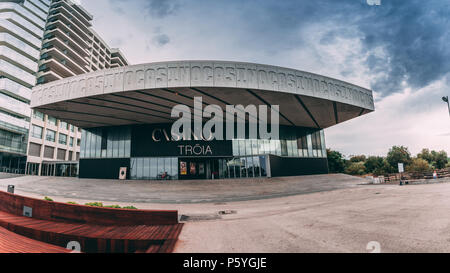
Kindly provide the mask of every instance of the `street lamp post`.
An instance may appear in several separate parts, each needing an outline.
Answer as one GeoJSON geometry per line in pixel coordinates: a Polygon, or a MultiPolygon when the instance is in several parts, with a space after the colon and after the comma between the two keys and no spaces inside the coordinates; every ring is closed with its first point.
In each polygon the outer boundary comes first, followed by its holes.
{"type": "Polygon", "coordinates": [[[450,106],[449,97],[447,96],[445,97],[443,97],[442,100],[447,103],[449,111],[449,116],[450,114],[450,106]]]}

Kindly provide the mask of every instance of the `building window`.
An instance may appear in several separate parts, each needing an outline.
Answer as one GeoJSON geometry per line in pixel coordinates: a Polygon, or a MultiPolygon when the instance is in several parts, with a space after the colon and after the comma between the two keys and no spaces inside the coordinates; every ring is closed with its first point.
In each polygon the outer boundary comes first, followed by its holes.
{"type": "Polygon", "coordinates": [[[41,147],[43,147],[39,144],[34,143],[30,143],[29,148],[28,155],[31,156],[36,157],[40,157],[41,151],[41,147]]]}
{"type": "Polygon", "coordinates": [[[81,150],[81,158],[125,158],[130,157],[131,143],[131,128],[127,126],[123,127],[109,128],[107,129],[101,128],[86,130],[83,131],[81,150]]]}
{"type": "Polygon", "coordinates": [[[44,121],[44,114],[38,111],[34,110],[33,113],[33,118],[41,121],[44,121]]]}
{"type": "Polygon", "coordinates": [[[56,126],[57,122],[57,119],[53,117],[49,116],[47,118],[48,124],[50,124],[56,126]]]}
{"type": "Polygon", "coordinates": [[[69,143],[70,147],[73,147],[74,145],[74,138],[72,137],[70,137],[70,139],[69,143]]]}
{"type": "Polygon", "coordinates": [[[75,131],[75,127],[72,125],[70,125],[70,131],[73,132],[75,131]]]}
{"type": "Polygon", "coordinates": [[[71,151],[69,151],[69,155],[68,160],[71,161],[73,160],[73,152],[71,151]]]}
{"type": "Polygon", "coordinates": [[[81,146],[81,139],[77,139],[77,145],[78,147],[81,146]]]}
{"type": "Polygon", "coordinates": [[[66,150],[64,149],[58,149],[57,152],[57,159],[59,160],[63,160],[64,162],[66,154],[66,150]]]}
{"type": "Polygon", "coordinates": [[[68,130],[69,129],[69,125],[65,122],[61,121],[59,122],[60,126],[61,129],[68,130]]]}
{"type": "Polygon", "coordinates": [[[33,138],[42,139],[43,135],[43,128],[39,126],[33,125],[32,126],[32,130],[31,134],[33,138]]]}
{"type": "Polygon", "coordinates": [[[131,166],[130,173],[131,179],[137,179],[160,180],[178,180],[178,158],[131,158],[131,166]]]}
{"type": "Polygon", "coordinates": [[[63,134],[60,133],[59,136],[59,144],[66,145],[67,145],[67,135],[63,134]]]}
{"type": "Polygon", "coordinates": [[[51,159],[55,158],[54,157],[54,147],[46,146],[44,148],[44,158],[51,159]]]}
{"type": "Polygon", "coordinates": [[[52,130],[47,129],[46,136],[46,140],[51,142],[55,142],[56,136],[56,132],[52,130]]]}

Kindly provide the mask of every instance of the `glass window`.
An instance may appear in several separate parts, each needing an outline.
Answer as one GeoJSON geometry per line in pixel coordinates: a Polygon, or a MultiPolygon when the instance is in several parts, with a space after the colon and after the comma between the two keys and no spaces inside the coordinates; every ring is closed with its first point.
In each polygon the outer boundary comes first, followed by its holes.
{"type": "Polygon", "coordinates": [[[69,128],[67,123],[62,121],[60,121],[59,124],[60,124],[60,128],[66,130],[70,129],[69,128]]]}
{"type": "Polygon", "coordinates": [[[136,158],[132,158],[130,164],[130,177],[132,180],[137,179],[137,170],[136,163],[137,159],[136,158]]]}
{"type": "MultiPolygon", "coordinates": [[[[86,142],[86,131],[84,131],[82,132],[81,145],[80,151],[81,155],[81,158],[85,158],[85,154],[86,142]]],[[[79,139],[76,141],[78,142],[81,140],[79,139]]]]}
{"type": "Polygon", "coordinates": [[[239,141],[234,139],[232,142],[233,154],[235,156],[239,156],[239,141]]]}
{"type": "Polygon", "coordinates": [[[158,163],[157,158],[150,158],[150,179],[156,180],[157,179],[158,167],[158,163]]]}
{"type": "Polygon", "coordinates": [[[307,139],[308,151],[308,155],[309,157],[313,157],[312,139],[311,135],[307,135],[307,139]]]}
{"type": "Polygon", "coordinates": [[[245,146],[245,153],[246,151],[245,155],[252,155],[252,141],[250,140],[244,140],[245,146]]]}
{"type": "Polygon", "coordinates": [[[261,170],[260,172],[262,177],[266,177],[267,175],[267,171],[266,158],[265,156],[261,156],[260,158],[259,156],[259,162],[261,170]]]}
{"type": "Polygon", "coordinates": [[[102,136],[102,129],[97,129],[96,132],[96,145],[95,143],[96,158],[101,158],[101,152],[102,136]]]}
{"type": "Polygon", "coordinates": [[[44,114],[38,111],[34,110],[33,113],[33,118],[38,119],[36,120],[44,121],[44,114]]]}
{"type": "Polygon", "coordinates": [[[118,138],[119,136],[117,132],[113,132],[112,135],[112,142],[113,140],[112,147],[112,156],[113,158],[117,158],[119,155],[119,138],[118,138]]]}
{"type": "Polygon", "coordinates": [[[57,123],[57,119],[53,117],[49,116],[48,115],[47,120],[48,124],[55,125],[55,127],[57,123]]]}
{"type": "Polygon", "coordinates": [[[60,133],[59,136],[59,144],[66,145],[67,145],[67,135],[63,134],[60,133]]]}
{"type": "Polygon", "coordinates": [[[151,175],[150,177],[150,158],[145,158],[143,161],[144,166],[142,167],[144,167],[143,176],[144,179],[150,179],[151,175]]]}
{"type": "Polygon", "coordinates": [[[56,132],[52,130],[47,129],[46,136],[46,140],[51,142],[55,142],[56,134],[56,132]]]}
{"type": "Polygon", "coordinates": [[[239,155],[242,155],[240,156],[246,155],[245,146],[245,140],[238,140],[239,142],[239,155]]]}
{"type": "Polygon", "coordinates": [[[69,143],[70,147],[73,147],[74,145],[74,138],[72,137],[70,137],[70,139],[69,143]]]}
{"type": "Polygon", "coordinates": [[[75,127],[72,125],[70,125],[70,131],[73,132],[75,131],[75,127]]]}
{"type": "Polygon", "coordinates": [[[251,155],[258,155],[259,153],[259,144],[258,140],[251,140],[252,147],[252,151],[251,155]]]}
{"type": "Polygon", "coordinates": [[[240,160],[240,175],[241,173],[240,177],[242,178],[246,178],[247,176],[246,162],[246,158],[242,158],[238,159],[240,160]]]}
{"type": "Polygon", "coordinates": [[[281,155],[284,156],[288,156],[287,141],[285,140],[281,140],[281,155]]]}
{"type": "Polygon", "coordinates": [[[177,180],[178,178],[178,159],[176,158],[172,158],[171,161],[171,173],[170,173],[172,180],[177,180]]]}
{"type": "Polygon", "coordinates": [[[321,133],[321,137],[322,153],[322,157],[327,157],[326,146],[325,141],[325,137],[324,130],[322,130],[321,133]]]}
{"type": "Polygon", "coordinates": [[[259,157],[253,157],[254,176],[255,177],[261,177],[261,169],[259,157]]]}
{"type": "Polygon", "coordinates": [[[86,131],[86,135],[85,139],[86,143],[85,148],[85,154],[86,158],[90,158],[91,156],[91,135],[92,135],[90,131],[86,131]]]}
{"type": "Polygon", "coordinates": [[[124,157],[130,157],[131,155],[131,129],[129,126],[125,131],[125,140],[124,144],[125,146],[125,150],[124,157]]]}
{"type": "Polygon", "coordinates": [[[32,137],[39,139],[42,139],[43,135],[43,128],[39,126],[33,125],[32,128],[32,137]]]}
{"type": "Polygon", "coordinates": [[[165,171],[165,165],[164,167],[165,162],[164,158],[158,158],[158,164],[157,175],[157,179],[162,179],[163,175],[164,177],[165,171]]]}
{"type": "Polygon", "coordinates": [[[142,158],[138,158],[137,161],[137,179],[143,179],[144,175],[144,159],[142,158]]]}

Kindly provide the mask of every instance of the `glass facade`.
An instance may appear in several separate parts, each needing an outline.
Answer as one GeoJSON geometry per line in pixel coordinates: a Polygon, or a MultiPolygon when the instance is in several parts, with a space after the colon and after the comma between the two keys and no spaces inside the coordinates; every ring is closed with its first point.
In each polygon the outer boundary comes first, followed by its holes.
{"type": "Polygon", "coordinates": [[[286,139],[276,140],[261,140],[237,139],[233,140],[233,156],[244,156],[269,155],[275,155],[285,157],[314,158],[326,158],[326,151],[325,140],[323,131],[318,131],[311,134],[299,137],[293,136],[287,136],[286,139]]]}
{"type": "Polygon", "coordinates": [[[219,160],[219,166],[222,168],[219,168],[219,178],[223,179],[244,178],[250,178],[267,177],[267,160],[266,156],[254,156],[252,157],[247,157],[235,158],[227,160],[219,160]]]}
{"type": "Polygon", "coordinates": [[[169,157],[165,158],[132,158],[130,168],[130,178],[136,180],[178,180],[178,158],[169,157]]]}
{"type": "Polygon", "coordinates": [[[81,158],[129,158],[131,155],[131,127],[117,127],[115,128],[100,128],[83,130],[81,141],[81,158]]]}
{"type": "MultiPolygon", "coordinates": [[[[155,140],[154,129],[140,126],[119,126],[113,127],[94,128],[83,130],[81,141],[81,159],[86,160],[83,164],[94,166],[96,161],[89,162],[90,159],[106,159],[110,160],[112,168],[129,167],[129,179],[136,180],[178,180],[255,178],[273,176],[275,169],[281,170],[289,175],[295,175],[300,172],[326,172],[326,164],[319,160],[319,171],[313,168],[309,170],[308,161],[302,159],[326,159],[324,132],[306,128],[284,128],[280,134],[281,140],[244,139],[236,139],[231,141],[215,142],[199,141],[185,142],[155,140]],[[190,154],[180,147],[201,147],[210,149],[211,154],[190,154]],[[298,165],[298,171],[291,171],[285,168],[284,161],[295,169],[298,165]],[[274,164],[274,169],[269,165],[274,164]]],[[[96,171],[90,169],[91,173],[96,171]]]]}

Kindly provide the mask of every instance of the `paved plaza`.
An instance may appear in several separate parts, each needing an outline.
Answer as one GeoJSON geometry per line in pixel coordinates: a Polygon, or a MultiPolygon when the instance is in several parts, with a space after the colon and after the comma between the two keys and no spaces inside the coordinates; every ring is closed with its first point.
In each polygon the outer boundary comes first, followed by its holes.
{"type": "Polygon", "coordinates": [[[228,202],[264,199],[310,193],[353,187],[366,182],[365,180],[345,175],[319,175],[314,176],[261,179],[245,179],[208,181],[204,180],[186,181],[129,181],[89,179],[47,177],[25,176],[7,179],[0,179],[0,188],[6,189],[9,184],[15,185],[16,191],[43,196],[114,202],[157,203],[196,203],[219,202],[228,202]]]}
{"type": "Polygon", "coordinates": [[[283,253],[338,252],[355,252],[368,253],[367,246],[371,241],[379,243],[381,252],[450,252],[450,183],[400,186],[396,185],[363,185],[366,180],[342,175],[331,175],[256,181],[248,180],[234,181],[145,182],[141,181],[128,182],[29,177],[8,178],[0,180],[0,187],[5,188],[7,184],[15,184],[18,193],[39,198],[50,196],[56,201],[66,202],[73,201],[81,203],[89,201],[102,201],[106,204],[133,205],[141,209],[177,209],[185,224],[176,247],[176,252],[208,253],[233,252],[283,253]],[[195,202],[187,203],[189,197],[197,198],[195,202]],[[169,203],[174,200],[179,202],[169,203]]]}

